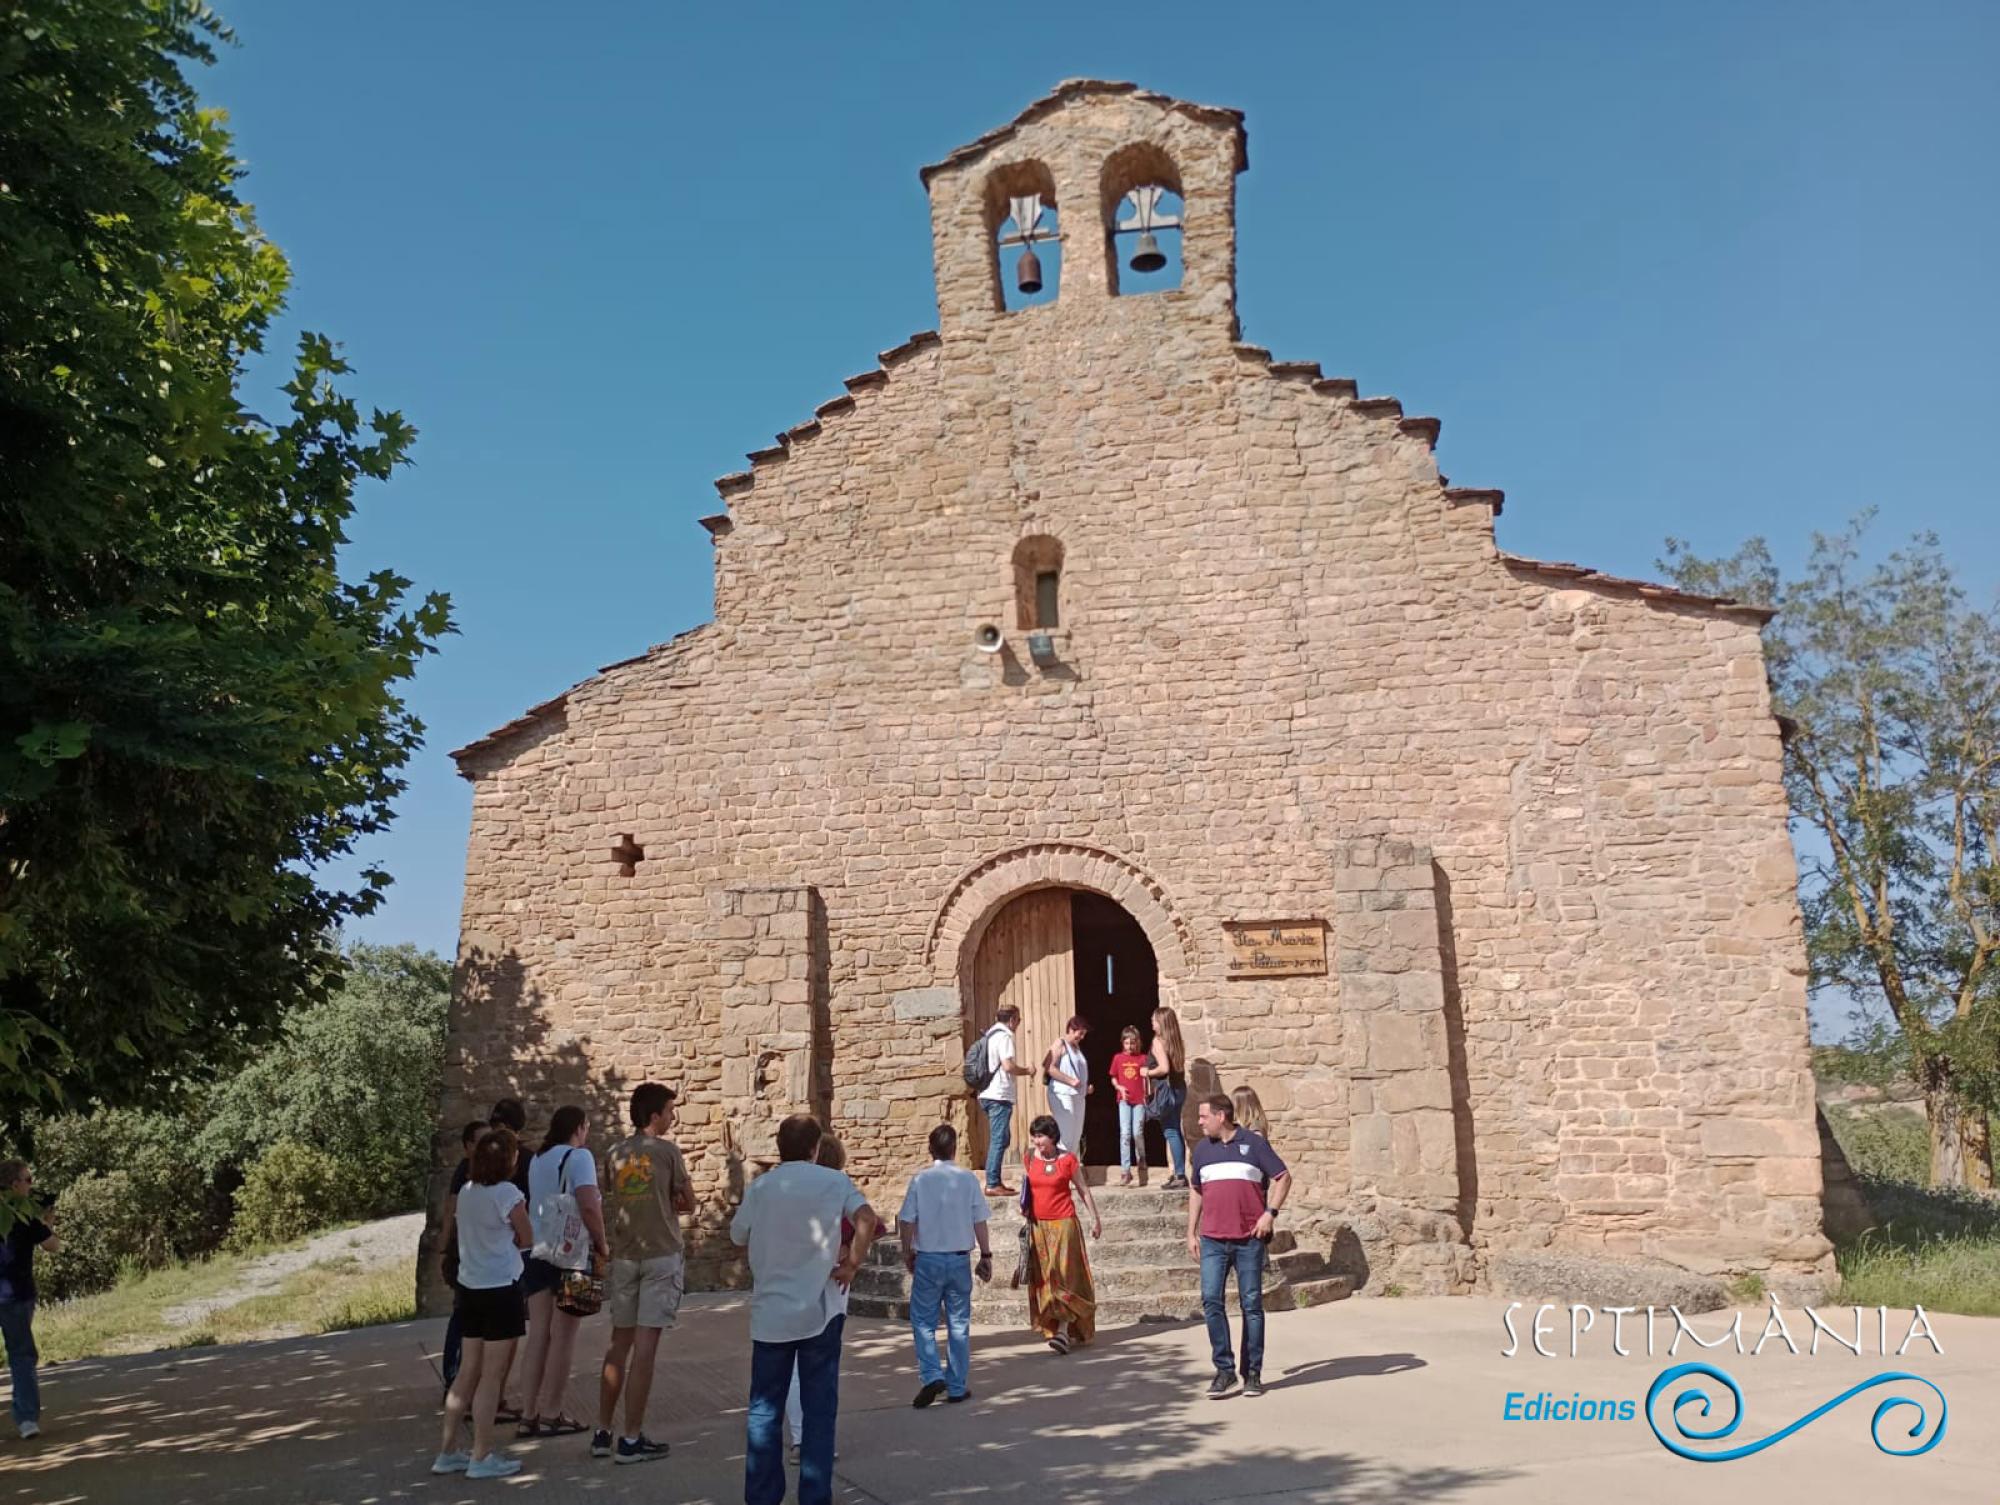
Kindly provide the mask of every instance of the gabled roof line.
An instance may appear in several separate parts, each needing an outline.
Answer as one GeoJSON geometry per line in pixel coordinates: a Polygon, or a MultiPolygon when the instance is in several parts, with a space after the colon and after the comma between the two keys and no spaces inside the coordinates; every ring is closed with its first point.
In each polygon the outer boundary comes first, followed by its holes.
{"type": "Polygon", "coordinates": [[[1234,130],[1236,137],[1236,172],[1247,171],[1247,138],[1242,111],[1230,108],[1204,105],[1140,89],[1135,83],[1078,78],[1061,81],[1050,94],[1029,105],[1010,122],[985,133],[948,154],[943,160],[919,168],[920,181],[927,187],[936,174],[972,161],[1016,135],[1020,129],[1075,99],[1089,95],[1127,96],[1189,116],[1201,122],[1234,130]]]}
{"type": "Polygon", "coordinates": [[[1777,609],[1745,602],[1735,598],[1694,593],[1661,583],[1613,576],[1574,563],[1538,560],[1501,551],[1498,558],[1509,567],[1523,572],[1572,581],[1601,588],[1634,593],[1645,599],[1699,607],[1752,618],[1761,624],[1777,616],[1777,609]]]}
{"type": "MultiPolygon", "coordinates": [[[[942,343],[937,331],[921,331],[910,336],[904,343],[878,353],[879,367],[845,378],[847,392],[817,405],[812,418],[777,435],[773,446],[748,453],[751,468],[720,476],[713,484],[724,501],[753,489],[759,472],[787,462],[795,446],[820,436],[830,423],[859,411],[860,403],[854,394],[874,390],[888,383],[892,369],[902,365],[919,353],[942,343]]],[[[727,511],[700,520],[718,538],[732,526],[727,511]]]]}
{"type": "Polygon", "coordinates": [[[465,761],[495,747],[519,733],[564,710],[571,695],[616,670],[641,663],[671,651],[714,626],[713,622],[706,621],[636,655],[604,665],[597,672],[574,684],[559,694],[534,706],[491,732],[449,753],[449,757],[460,765],[459,772],[462,777],[471,777],[464,767],[465,761]]]}

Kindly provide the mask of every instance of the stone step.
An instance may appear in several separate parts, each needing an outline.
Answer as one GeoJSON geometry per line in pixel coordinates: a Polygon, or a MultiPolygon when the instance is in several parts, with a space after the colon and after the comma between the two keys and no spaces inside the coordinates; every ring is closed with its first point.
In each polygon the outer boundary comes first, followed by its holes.
{"type": "MultiPolygon", "coordinates": [[[[1198,1289],[1192,1292],[1115,1295],[1100,1290],[1095,1313],[1100,1329],[1141,1323],[1199,1321],[1202,1317],[1198,1289]]],[[[1267,1283],[1264,1294],[1267,1312],[1329,1303],[1351,1295],[1352,1283],[1346,1276],[1325,1275],[1315,1279],[1295,1282],[1281,1278],[1267,1283]]],[[[1013,1289],[997,1278],[992,1286],[975,1288],[972,1316],[976,1324],[1003,1327],[1025,1327],[1027,1319],[1027,1290],[1013,1289]]],[[[858,1280],[848,1308],[853,1315],[907,1321],[909,1310],[906,1294],[863,1293],[858,1280]]]]}
{"type": "MultiPolygon", "coordinates": [[[[1105,1242],[1142,1239],[1185,1240],[1187,1211],[1183,1208],[1167,1213],[1105,1211],[1102,1215],[1105,1242]]],[[[1023,1220],[1016,1214],[1001,1215],[996,1213],[989,1222],[990,1236],[996,1246],[1016,1237],[1023,1220]]],[[[892,1229],[878,1235],[871,1248],[897,1249],[897,1233],[892,1229]]]]}
{"type": "MultiPolygon", "coordinates": [[[[1183,1227],[1115,1228],[1107,1225],[1101,1238],[1087,1241],[1091,1260],[1113,1266],[1173,1262],[1194,1265],[1187,1255],[1183,1227]]],[[[901,1242],[892,1234],[872,1242],[864,1264],[902,1266],[901,1242]]],[[[1018,1227],[995,1226],[988,1237],[996,1259],[1011,1257],[1019,1242],[1018,1227]]],[[[1289,1231],[1279,1231],[1273,1238],[1272,1253],[1284,1252],[1296,1246],[1296,1239],[1289,1231]]]]}
{"type": "MultiPolygon", "coordinates": [[[[1090,1245],[1089,1255],[1093,1270],[1104,1272],[1108,1279],[1115,1272],[1130,1270],[1167,1271],[1195,1280],[1199,1278],[1200,1262],[1188,1256],[1184,1238],[1113,1242],[1108,1229],[1105,1238],[1090,1245]]],[[[1275,1234],[1267,1252],[1273,1264],[1298,1253],[1296,1239],[1287,1232],[1275,1234]]],[[[1316,1254],[1305,1258],[1320,1259],[1316,1254]]]]}
{"type": "MultiPolygon", "coordinates": [[[[1200,1265],[1186,1258],[1184,1246],[1176,1245],[1152,1261],[1123,1262],[1101,1251],[1092,1253],[1092,1274],[1101,1305],[1120,1311],[1133,1302],[1143,1307],[1146,1314],[1171,1318],[1199,1312],[1200,1265]]],[[[1290,1293],[1293,1287],[1312,1289],[1310,1304],[1348,1294],[1348,1284],[1332,1272],[1323,1256],[1311,1250],[1275,1247],[1265,1276],[1270,1304],[1281,1309],[1298,1303],[1290,1293]],[[1338,1287],[1324,1284],[1330,1280],[1340,1281],[1338,1287]]],[[[896,1304],[907,1314],[908,1277],[900,1263],[867,1264],[858,1272],[852,1294],[857,1298],[896,1304]]],[[[996,1289],[1019,1295],[1004,1284],[1013,1271],[1014,1255],[1009,1251],[996,1261],[999,1283],[974,1289],[976,1319],[997,1320],[978,1313],[994,1301],[996,1289]]]]}
{"type": "Polygon", "coordinates": [[[1294,1304],[1299,1307],[1317,1306],[1344,1299],[1352,1295],[1353,1283],[1350,1277],[1338,1275],[1325,1275],[1315,1279],[1288,1281],[1288,1288],[1294,1304]]]}

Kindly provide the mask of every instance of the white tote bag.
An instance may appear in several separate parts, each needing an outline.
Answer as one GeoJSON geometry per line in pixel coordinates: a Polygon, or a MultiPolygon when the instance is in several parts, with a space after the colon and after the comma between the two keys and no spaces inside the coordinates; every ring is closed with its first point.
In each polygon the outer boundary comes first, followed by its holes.
{"type": "Polygon", "coordinates": [[[580,1270],[588,1266],[590,1244],[574,1192],[567,1178],[568,1159],[577,1151],[572,1147],[566,1150],[559,1164],[556,1190],[543,1206],[536,1208],[536,1239],[531,1255],[561,1269],[580,1270]]]}

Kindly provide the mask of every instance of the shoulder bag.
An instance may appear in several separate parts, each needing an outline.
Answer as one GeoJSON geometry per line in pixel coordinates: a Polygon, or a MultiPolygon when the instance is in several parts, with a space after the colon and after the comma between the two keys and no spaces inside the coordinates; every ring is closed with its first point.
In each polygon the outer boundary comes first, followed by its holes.
{"type": "Polygon", "coordinates": [[[573,1189],[569,1185],[567,1175],[568,1160],[576,1151],[573,1147],[567,1150],[559,1163],[557,1189],[551,1200],[546,1226],[549,1230],[547,1238],[538,1237],[531,1256],[567,1271],[582,1271],[588,1269],[590,1244],[573,1189]]]}

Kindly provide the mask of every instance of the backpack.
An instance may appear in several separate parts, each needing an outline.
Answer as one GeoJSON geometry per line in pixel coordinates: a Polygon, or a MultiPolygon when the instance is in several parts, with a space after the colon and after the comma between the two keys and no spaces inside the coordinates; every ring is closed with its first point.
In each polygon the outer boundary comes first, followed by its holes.
{"type": "Polygon", "coordinates": [[[991,1061],[990,1043],[993,1032],[1003,1026],[996,1024],[988,1029],[966,1052],[962,1069],[962,1077],[966,1084],[975,1094],[983,1091],[991,1082],[995,1074],[991,1061]]]}

